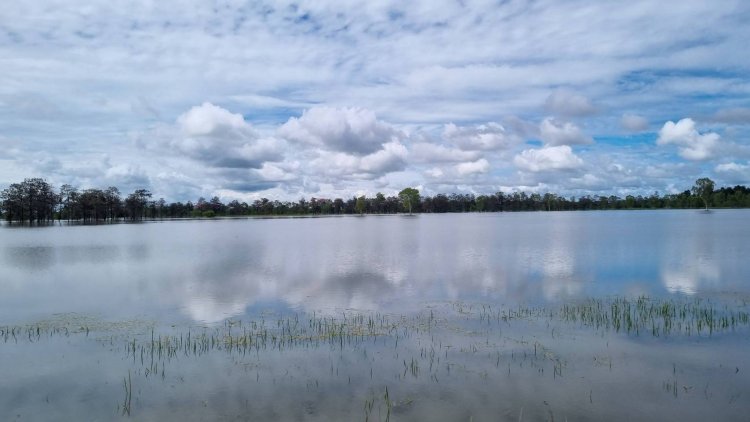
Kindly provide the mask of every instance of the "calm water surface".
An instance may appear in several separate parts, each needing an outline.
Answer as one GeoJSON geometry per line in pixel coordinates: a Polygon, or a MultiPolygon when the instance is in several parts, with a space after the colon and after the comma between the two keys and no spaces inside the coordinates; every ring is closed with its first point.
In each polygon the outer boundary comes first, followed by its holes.
{"type": "Polygon", "coordinates": [[[638,334],[566,321],[555,314],[563,306],[597,299],[609,311],[612,298],[648,298],[681,306],[700,302],[717,312],[746,312],[750,291],[750,211],[724,210],[711,212],[661,211],[472,214],[153,222],[91,226],[0,227],[0,362],[4,376],[0,381],[0,413],[20,420],[133,418],[137,420],[281,419],[286,420],[535,420],[744,419],[750,410],[750,365],[747,323],[710,331],[681,331],[656,335],[646,326],[638,334]],[[235,344],[235,336],[261,335],[252,346],[235,344]],[[162,346],[161,336],[177,343],[162,346]],[[195,341],[202,334],[210,346],[195,341]]]}
{"type": "Polygon", "coordinates": [[[749,292],[750,266],[746,258],[750,248],[750,213],[743,211],[718,211],[708,214],[692,211],[525,213],[364,217],[190,221],[70,227],[4,228],[0,233],[0,260],[3,269],[0,320],[11,323],[63,312],[89,312],[107,317],[142,316],[213,323],[260,309],[325,310],[345,309],[378,310],[414,305],[431,300],[476,300],[510,304],[552,302],[583,296],[694,294],[724,292],[749,292]]]}

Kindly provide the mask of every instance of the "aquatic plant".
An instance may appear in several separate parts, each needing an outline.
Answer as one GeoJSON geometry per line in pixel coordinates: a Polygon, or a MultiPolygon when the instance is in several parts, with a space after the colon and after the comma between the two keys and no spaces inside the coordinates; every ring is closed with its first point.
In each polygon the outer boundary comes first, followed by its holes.
{"type": "Polygon", "coordinates": [[[708,299],[696,298],[670,298],[664,299],[643,296],[633,299],[619,297],[600,299],[589,299],[577,304],[564,304],[556,315],[562,320],[597,329],[613,330],[617,332],[623,331],[629,334],[640,335],[646,333],[656,337],[674,335],[712,335],[719,332],[730,331],[750,324],[750,315],[744,302],[733,309],[726,304],[718,305],[708,299]]]}

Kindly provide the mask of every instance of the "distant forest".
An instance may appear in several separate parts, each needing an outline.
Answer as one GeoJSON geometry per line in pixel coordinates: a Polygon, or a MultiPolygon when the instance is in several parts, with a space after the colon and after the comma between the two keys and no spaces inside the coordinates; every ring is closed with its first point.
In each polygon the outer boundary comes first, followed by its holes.
{"type": "Polygon", "coordinates": [[[228,216],[279,216],[302,215],[367,214],[475,212],[552,211],[638,209],[673,209],[713,207],[730,208],[750,208],[750,189],[744,186],[714,188],[714,182],[707,178],[698,179],[692,188],[676,194],[619,197],[615,196],[595,196],[565,197],[551,193],[500,192],[486,195],[462,194],[438,194],[434,196],[421,196],[417,189],[407,187],[396,196],[386,196],[380,193],[372,197],[359,196],[345,199],[303,198],[297,201],[280,201],[263,198],[250,203],[234,200],[225,204],[217,196],[209,199],[200,198],[195,202],[166,202],[163,198],[155,199],[152,193],[145,189],[139,189],[123,197],[118,188],[80,190],[70,185],[63,185],[58,191],[42,178],[31,178],[11,185],[0,193],[0,210],[5,220],[19,222],[41,222],[59,220],[85,222],[103,222],[107,221],[182,218],[206,218],[228,216]]]}

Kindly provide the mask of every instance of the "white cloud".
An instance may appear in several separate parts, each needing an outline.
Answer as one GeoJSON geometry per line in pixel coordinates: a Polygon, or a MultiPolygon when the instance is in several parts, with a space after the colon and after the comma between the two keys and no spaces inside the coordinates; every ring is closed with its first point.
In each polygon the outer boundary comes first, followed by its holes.
{"type": "Polygon", "coordinates": [[[421,142],[414,144],[411,148],[412,155],[415,160],[433,163],[442,162],[458,162],[478,159],[481,154],[477,151],[466,151],[454,148],[450,148],[445,146],[426,142],[421,142]]]}
{"type": "Polygon", "coordinates": [[[360,165],[361,169],[369,173],[385,173],[400,170],[404,168],[407,155],[408,155],[407,149],[399,142],[390,142],[383,145],[383,149],[380,150],[361,158],[360,165]]]}
{"type": "Polygon", "coordinates": [[[268,163],[264,163],[260,169],[255,170],[256,172],[263,180],[276,182],[291,181],[297,178],[293,171],[299,168],[298,163],[291,163],[291,166],[283,166],[278,164],[268,163]],[[283,168],[285,167],[292,167],[290,168],[283,168]]]}
{"type": "Polygon", "coordinates": [[[242,115],[233,113],[227,110],[209,103],[204,103],[200,106],[193,107],[177,118],[177,132],[169,142],[169,147],[193,159],[203,162],[212,167],[235,168],[260,168],[264,162],[280,160],[282,156],[283,141],[267,138],[261,138],[244,119],[242,115]]]}
{"type": "Polygon", "coordinates": [[[576,125],[570,122],[563,122],[550,118],[545,118],[540,125],[540,138],[549,146],[571,145],[582,144],[589,144],[593,143],[593,139],[587,135],[576,125]]]}
{"type": "Polygon", "coordinates": [[[523,151],[514,157],[514,163],[519,169],[534,172],[541,172],[553,170],[570,170],[579,168],[583,166],[583,160],[574,154],[570,146],[564,145],[558,146],[551,146],[538,149],[528,149],[523,151]]]}
{"type": "Polygon", "coordinates": [[[242,138],[255,136],[251,126],[246,122],[241,114],[236,114],[205,101],[202,105],[193,107],[183,114],[178,117],[177,123],[185,137],[216,136],[236,136],[242,138]]]}
{"type": "Polygon", "coordinates": [[[666,122],[659,132],[659,136],[657,140],[657,145],[675,145],[678,147],[679,155],[685,159],[697,161],[710,159],[714,156],[721,136],[716,133],[709,132],[701,135],[695,128],[695,122],[690,118],[685,118],[675,123],[671,121],[666,122]]]}
{"type": "Polygon", "coordinates": [[[595,108],[589,99],[584,96],[568,90],[557,90],[548,96],[545,102],[545,109],[553,114],[566,117],[578,117],[591,115],[597,112],[596,106],[595,108]]]}
{"type": "Polygon", "coordinates": [[[400,133],[390,125],[377,119],[375,113],[369,110],[355,107],[348,108],[334,108],[321,106],[312,108],[304,111],[300,118],[292,117],[283,125],[278,130],[279,135],[287,139],[335,151],[358,154],[367,154],[377,151],[382,145],[400,137],[400,133]]]}
{"type": "Polygon", "coordinates": [[[715,171],[721,173],[740,172],[744,172],[750,170],[750,165],[746,164],[740,164],[733,162],[728,163],[720,164],[716,166],[715,171]]]}
{"type": "Polygon", "coordinates": [[[750,182],[750,162],[743,164],[732,162],[717,165],[714,170],[725,182],[735,184],[745,184],[750,182]]]}
{"type": "Polygon", "coordinates": [[[487,173],[490,167],[489,161],[483,158],[472,162],[468,162],[462,163],[456,165],[456,170],[459,175],[463,176],[472,174],[483,173],[487,173]]]}
{"type": "Polygon", "coordinates": [[[424,171],[426,172],[424,173],[433,178],[439,178],[443,176],[444,174],[443,170],[437,167],[435,167],[424,171]]]}
{"type": "Polygon", "coordinates": [[[508,149],[522,140],[516,135],[507,132],[503,126],[497,123],[491,122],[489,123],[480,125],[473,127],[460,127],[452,123],[445,125],[443,132],[443,138],[464,150],[491,150],[508,149]]]}
{"type": "Polygon", "coordinates": [[[363,179],[372,180],[391,172],[398,171],[405,169],[408,152],[405,146],[398,142],[393,141],[383,145],[382,149],[367,155],[363,156],[340,152],[321,151],[318,157],[311,162],[311,170],[313,175],[323,176],[337,180],[346,179],[363,179]]]}
{"type": "Polygon", "coordinates": [[[626,113],[621,116],[620,123],[621,127],[625,129],[630,132],[640,132],[648,129],[649,124],[648,119],[642,116],[630,113],[626,113]]]}

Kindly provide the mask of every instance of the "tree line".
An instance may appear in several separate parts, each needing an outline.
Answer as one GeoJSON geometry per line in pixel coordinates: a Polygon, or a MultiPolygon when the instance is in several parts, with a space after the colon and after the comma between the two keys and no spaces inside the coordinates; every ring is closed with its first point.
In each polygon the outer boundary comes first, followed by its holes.
{"type": "Polygon", "coordinates": [[[629,195],[623,198],[616,196],[594,196],[566,197],[552,193],[500,192],[484,195],[453,193],[422,197],[416,188],[406,188],[396,196],[386,196],[379,192],[373,197],[360,196],[346,199],[302,198],[297,201],[281,201],[262,198],[249,203],[236,200],[224,203],[216,196],[208,200],[202,197],[195,201],[167,203],[163,198],[154,199],[152,193],[145,189],[138,189],[123,197],[117,187],[80,190],[70,185],[62,185],[58,191],[42,178],[31,178],[11,185],[0,193],[0,211],[7,221],[38,222],[57,220],[88,222],[176,218],[207,218],[221,216],[273,216],[296,215],[368,214],[480,212],[548,211],[687,208],[715,207],[750,208],[750,189],[744,186],[724,187],[714,190],[714,182],[707,178],[698,179],[692,188],[676,194],[629,195]]]}

